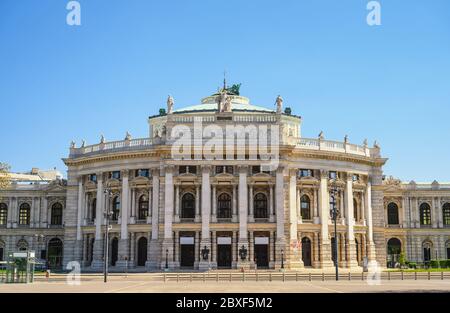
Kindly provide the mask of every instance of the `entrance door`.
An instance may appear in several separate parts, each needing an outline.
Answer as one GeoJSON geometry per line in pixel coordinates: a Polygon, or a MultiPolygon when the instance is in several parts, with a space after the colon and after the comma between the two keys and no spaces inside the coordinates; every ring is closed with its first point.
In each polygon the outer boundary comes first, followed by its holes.
{"type": "Polygon", "coordinates": [[[138,240],[138,248],[137,265],[140,266],[145,266],[147,259],[147,246],[148,242],[147,239],[148,238],[142,237],[138,240]]]}
{"type": "Polygon", "coordinates": [[[110,263],[111,261],[111,266],[115,266],[118,259],[118,239],[116,238],[114,238],[111,243],[111,258],[110,263]]]}
{"type": "Polygon", "coordinates": [[[194,237],[190,236],[181,236],[179,241],[180,245],[180,267],[191,268],[195,267],[194,266],[195,256],[195,244],[194,237]]]}
{"type": "Polygon", "coordinates": [[[180,266],[183,267],[190,267],[190,268],[194,267],[194,258],[195,246],[192,244],[182,244],[180,247],[180,266]]]}
{"type": "Polygon", "coordinates": [[[254,251],[255,261],[258,269],[259,268],[268,268],[269,264],[268,255],[268,245],[266,244],[256,244],[254,247],[254,251]]]}
{"type": "Polygon", "coordinates": [[[302,259],[304,263],[304,266],[312,266],[311,255],[311,242],[309,238],[305,237],[302,240],[302,259]]]}
{"type": "Polygon", "coordinates": [[[218,268],[231,268],[232,264],[232,246],[227,244],[221,244],[217,246],[217,264],[218,268]]]}

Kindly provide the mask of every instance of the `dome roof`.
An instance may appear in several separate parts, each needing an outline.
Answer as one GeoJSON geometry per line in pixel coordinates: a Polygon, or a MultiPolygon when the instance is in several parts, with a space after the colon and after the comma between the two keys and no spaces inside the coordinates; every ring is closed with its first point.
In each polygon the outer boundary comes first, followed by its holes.
{"type": "MultiPolygon", "coordinates": [[[[235,95],[231,95],[232,99],[231,103],[231,107],[232,111],[262,112],[270,113],[274,113],[275,111],[267,108],[253,105],[249,103],[249,99],[245,97],[235,95]]],[[[190,106],[176,110],[174,110],[174,114],[179,113],[200,112],[217,111],[217,107],[216,96],[212,95],[214,96],[207,97],[203,99],[201,104],[190,106]]]]}

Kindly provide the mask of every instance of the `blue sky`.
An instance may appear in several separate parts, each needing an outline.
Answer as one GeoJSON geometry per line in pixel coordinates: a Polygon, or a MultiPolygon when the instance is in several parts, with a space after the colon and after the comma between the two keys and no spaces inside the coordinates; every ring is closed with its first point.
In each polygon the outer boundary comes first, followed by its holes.
{"type": "Polygon", "coordinates": [[[281,94],[294,113],[303,117],[303,136],[315,138],[322,129],[327,139],[342,140],[347,133],[352,143],[361,143],[366,138],[380,141],[383,155],[390,158],[384,172],[405,180],[428,181],[450,181],[450,2],[446,0],[381,0],[381,26],[369,27],[366,22],[368,0],[290,1],[241,0],[215,1],[208,0],[158,1],[81,0],[81,26],[67,26],[66,20],[68,0],[1,0],[0,5],[0,104],[3,119],[0,124],[0,161],[8,162],[14,171],[26,171],[33,167],[66,169],[61,159],[67,155],[70,141],[97,143],[102,132],[108,140],[123,139],[127,130],[135,137],[148,136],[147,116],[157,113],[169,93],[173,95],[176,107],[197,104],[201,98],[214,92],[221,83],[226,68],[229,83],[242,83],[241,93],[251,98],[253,104],[271,107],[277,95],[281,94]]]}

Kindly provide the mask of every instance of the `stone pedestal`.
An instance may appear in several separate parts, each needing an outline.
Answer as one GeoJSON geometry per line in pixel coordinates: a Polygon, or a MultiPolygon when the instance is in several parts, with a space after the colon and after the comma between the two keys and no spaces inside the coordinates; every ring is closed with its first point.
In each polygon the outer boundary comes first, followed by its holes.
{"type": "Polygon", "coordinates": [[[115,267],[119,269],[123,269],[130,268],[130,264],[129,247],[129,243],[128,239],[121,239],[119,240],[118,251],[118,260],[116,263],[115,267]],[[126,258],[128,259],[126,261],[125,257],[126,258]]]}
{"type": "Polygon", "coordinates": [[[161,261],[160,253],[162,250],[160,242],[156,239],[152,239],[150,242],[148,254],[148,258],[145,266],[149,269],[152,270],[160,269],[161,261]]]}
{"type": "Polygon", "coordinates": [[[251,268],[251,263],[255,263],[249,260],[250,256],[249,244],[247,240],[243,239],[240,239],[238,242],[237,254],[238,256],[238,261],[236,265],[237,267],[237,269],[242,269],[247,270],[251,268]],[[242,260],[242,259],[239,252],[242,248],[243,247],[245,247],[247,251],[247,255],[245,260],[242,260]]]}
{"type": "Polygon", "coordinates": [[[104,241],[101,239],[97,239],[94,241],[93,254],[93,259],[91,263],[91,269],[94,270],[98,271],[103,270],[104,264],[103,256],[104,248],[104,241]]]}
{"type": "MultiPolygon", "coordinates": [[[[208,270],[213,268],[213,262],[211,262],[212,258],[211,253],[212,249],[211,248],[211,243],[209,239],[205,239],[207,240],[202,240],[200,243],[200,252],[199,257],[200,261],[198,263],[198,269],[201,270],[208,270]],[[203,259],[202,251],[206,246],[208,250],[209,249],[208,259],[206,260],[203,259]]],[[[216,266],[217,268],[217,263],[216,266]]]]}
{"type": "Polygon", "coordinates": [[[350,269],[354,268],[358,268],[359,266],[358,262],[356,258],[356,245],[353,243],[351,243],[347,245],[348,252],[347,250],[348,259],[346,263],[346,267],[350,269]]]}
{"type": "MultiPolygon", "coordinates": [[[[177,268],[177,264],[174,260],[174,258],[173,239],[164,239],[162,243],[161,256],[160,268],[164,270],[169,269],[169,270],[177,268]]],[[[178,266],[179,268],[179,263],[178,266]]]]}
{"type": "Polygon", "coordinates": [[[332,243],[328,242],[326,243],[322,243],[321,248],[320,246],[321,250],[320,266],[323,270],[324,269],[334,268],[334,262],[332,261],[331,244],[332,243]]]}

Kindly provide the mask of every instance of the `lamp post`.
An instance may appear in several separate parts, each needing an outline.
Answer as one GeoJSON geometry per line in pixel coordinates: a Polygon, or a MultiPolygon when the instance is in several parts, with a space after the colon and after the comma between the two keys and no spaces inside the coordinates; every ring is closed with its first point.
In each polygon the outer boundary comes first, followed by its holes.
{"type": "Polygon", "coordinates": [[[109,251],[109,220],[111,216],[110,207],[110,200],[113,194],[112,190],[108,188],[105,188],[104,192],[107,196],[107,202],[106,209],[104,213],[105,221],[105,230],[104,251],[104,280],[105,284],[107,282],[108,274],[109,251]]]}
{"type": "Polygon", "coordinates": [[[168,269],[168,249],[166,249],[166,255],[165,268],[167,272],[168,269]]]}
{"type": "Polygon", "coordinates": [[[281,269],[284,269],[284,249],[281,249],[281,269]]]}
{"type": "Polygon", "coordinates": [[[339,279],[338,264],[338,246],[337,225],[337,217],[339,213],[339,210],[337,209],[336,202],[337,192],[338,192],[336,184],[336,180],[335,179],[332,183],[330,191],[331,199],[332,200],[330,203],[331,207],[330,214],[332,217],[334,225],[334,246],[333,248],[335,252],[335,259],[334,261],[335,265],[336,281],[340,280],[339,279]]]}

